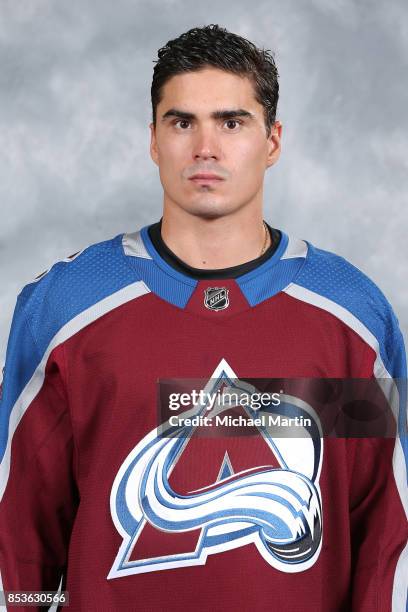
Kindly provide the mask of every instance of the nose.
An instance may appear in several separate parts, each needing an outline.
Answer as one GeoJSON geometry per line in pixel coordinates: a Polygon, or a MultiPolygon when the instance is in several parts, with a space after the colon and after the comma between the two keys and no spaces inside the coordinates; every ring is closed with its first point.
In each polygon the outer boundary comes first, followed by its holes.
{"type": "Polygon", "coordinates": [[[213,128],[209,127],[202,127],[196,131],[193,149],[193,156],[195,160],[212,158],[214,159],[218,159],[220,154],[219,149],[219,144],[213,128]]]}

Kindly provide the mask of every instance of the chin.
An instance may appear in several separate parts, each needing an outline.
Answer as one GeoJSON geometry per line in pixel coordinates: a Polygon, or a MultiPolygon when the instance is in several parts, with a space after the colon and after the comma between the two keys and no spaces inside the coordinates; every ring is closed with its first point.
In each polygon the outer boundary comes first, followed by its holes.
{"type": "Polygon", "coordinates": [[[206,219],[214,219],[219,218],[225,216],[226,212],[217,210],[212,210],[206,209],[208,210],[194,210],[190,212],[195,216],[206,219]]]}
{"type": "Polygon", "coordinates": [[[217,202],[212,202],[208,201],[204,203],[190,203],[183,207],[187,212],[195,216],[207,219],[214,219],[222,217],[228,215],[232,213],[240,208],[240,206],[217,202]]]}

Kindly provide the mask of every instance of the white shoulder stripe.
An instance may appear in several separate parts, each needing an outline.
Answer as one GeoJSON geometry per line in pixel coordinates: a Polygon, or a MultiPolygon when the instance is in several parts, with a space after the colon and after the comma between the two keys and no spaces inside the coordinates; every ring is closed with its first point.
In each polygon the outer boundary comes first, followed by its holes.
{"type": "MultiPolygon", "coordinates": [[[[381,358],[378,340],[364,324],[348,310],[335,302],[301,286],[291,283],[284,291],[293,297],[313,305],[329,312],[335,316],[356,332],[375,352],[376,356],[374,367],[374,376],[378,379],[392,379],[381,358]]],[[[392,612],[405,612],[407,602],[408,580],[408,543],[398,559],[394,579],[392,601],[392,612]]],[[[393,467],[394,477],[400,498],[408,519],[408,503],[407,470],[405,457],[400,438],[397,434],[395,441],[393,456],[393,467]]],[[[397,424],[400,406],[398,389],[394,381],[391,389],[384,381],[379,380],[379,384],[387,387],[387,393],[397,424]]]]}
{"type": "Polygon", "coordinates": [[[150,290],[143,281],[137,281],[108,296],[79,314],[63,326],[52,339],[35,371],[14,405],[10,415],[8,440],[3,459],[0,465],[0,500],[2,499],[7,483],[10,471],[11,444],[16,429],[25,412],[42,387],[44,379],[46,363],[50,354],[54,348],[74,335],[89,324],[123,304],[150,292],[150,290]]]}
{"type": "Polygon", "coordinates": [[[122,238],[122,243],[124,251],[126,255],[136,257],[148,259],[152,259],[145,246],[142,239],[140,231],[135,231],[137,232],[124,234],[122,238]]]}
{"type": "Polygon", "coordinates": [[[308,250],[308,246],[306,242],[300,239],[294,237],[288,236],[288,243],[284,253],[280,259],[301,258],[305,258],[307,254],[308,250]]]}

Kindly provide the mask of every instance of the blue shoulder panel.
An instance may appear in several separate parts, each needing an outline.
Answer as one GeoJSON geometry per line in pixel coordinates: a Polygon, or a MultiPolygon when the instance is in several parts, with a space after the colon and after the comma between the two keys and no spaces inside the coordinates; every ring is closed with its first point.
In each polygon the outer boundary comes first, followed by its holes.
{"type": "Polygon", "coordinates": [[[10,413],[21,392],[30,380],[52,339],[60,329],[77,315],[101,300],[130,284],[141,279],[128,264],[122,250],[122,233],[112,239],[89,246],[74,259],[56,262],[42,277],[26,285],[18,296],[9,336],[0,404],[0,461],[3,456],[7,442],[10,413]]]}
{"type": "Polygon", "coordinates": [[[403,342],[397,319],[390,304],[376,284],[361,271],[342,257],[309,244],[308,258],[305,265],[294,282],[335,302],[346,309],[362,322],[365,326],[376,338],[379,344],[381,357],[386,368],[390,375],[396,378],[406,376],[405,364],[398,355],[400,351],[399,344],[403,342]]]}
{"type": "Polygon", "coordinates": [[[3,381],[0,394],[0,463],[3,458],[8,439],[9,421],[11,411],[18,397],[29,381],[39,362],[40,358],[33,338],[28,326],[27,319],[20,299],[17,299],[10,331],[7,349],[5,366],[3,370],[3,381]]]}

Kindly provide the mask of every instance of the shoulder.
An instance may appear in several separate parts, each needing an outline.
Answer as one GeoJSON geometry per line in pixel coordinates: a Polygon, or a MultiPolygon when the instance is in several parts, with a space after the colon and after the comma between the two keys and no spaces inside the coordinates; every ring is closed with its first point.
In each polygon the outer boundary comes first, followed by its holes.
{"type": "Polygon", "coordinates": [[[83,320],[87,311],[98,308],[103,311],[103,304],[114,295],[138,280],[135,271],[129,267],[123,254],[122,233],[113,238],[90,245],[74,254],[54,263],[51,267],[23,287],[17,298],[16,312],[20,318],[25,319],[40,350],[47,345],[57,332],[82,315],[83,320]]]}
{"type": "Polygon", "coordinates": [[[308,253],[303,268],[295,282],[305,287],[339,303],[352,310],[361,310],[361,313],[370,309],[376,311],[379,317],[388,316],[392,311],[391,305],[379,287],[365,273],[342,256],[329,251],[318,248],[308,242],[308,253]]]}
{"type": "Polygon", "coordinates": [[[69,294],[85,288],[90,283],[94,286],[102,276],[106,276],[113,261],[121,241],[121,234],[113,238],[90,245],[56,262],[49,268],[37,276],[23,287],[18,296],[18,300],[28,308],[33,301],[50,297],[57,297],[58,292],[65,291],[69,294]]]}
{"type": "Polygon", "coordinates": [[[397,345],[403,342],[397,318],[390,303],[380,288],[361,270],[345,258],[332,252],[317,247],[307,241],[308,250],[303,266],[293,282],[287,289],[287,293],[297,298],[313,304],[318,307],[330,312],[350,327],[357,333],[380,354],[387,370],[397,345]]]}

